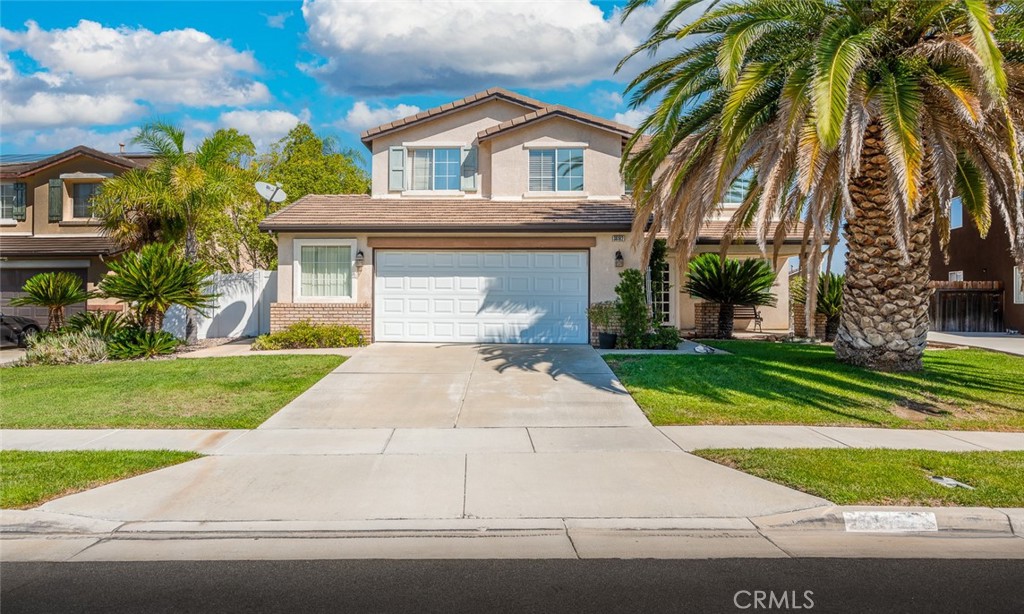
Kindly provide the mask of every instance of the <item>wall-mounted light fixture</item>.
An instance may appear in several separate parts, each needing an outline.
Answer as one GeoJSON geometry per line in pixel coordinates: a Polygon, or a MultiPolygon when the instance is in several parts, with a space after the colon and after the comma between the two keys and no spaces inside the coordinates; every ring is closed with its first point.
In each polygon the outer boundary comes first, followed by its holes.
{"type": "Polygon", "coordinates": [[[360,249],[357,253],[355,257],[355,265],[357,269],[362,269],[365,263],[364,253],[360,249]]]}
{"type": "Polygon", "coordinates": [[[621,251],[616,251],[615,256],[615,267],[620,268],[624,267],[624,257],[621,251]]]}

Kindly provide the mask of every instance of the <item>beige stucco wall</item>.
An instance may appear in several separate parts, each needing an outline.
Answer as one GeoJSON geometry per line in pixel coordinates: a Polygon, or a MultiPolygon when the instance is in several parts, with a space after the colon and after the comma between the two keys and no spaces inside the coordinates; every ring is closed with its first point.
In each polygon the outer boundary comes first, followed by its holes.
{"type": "MultiPolygon", "coordinates": [[[[438,144],[467,146],[476,143],[477,133],[502,122],[521,116],[531,110],[503,100],[496,99],[463,109],[449,115],[438,117],[376,139],[372,143],[371,173],[372,177],[372,196],[399,198],[401,193],[388,191],[388,152],[390,147],[420,143],[424,146],[438,144]]],[[[478,156],[478,172],[485,177],[491,166],[489,149],[481,146],[478,156]]],[[[466,198],[485,197],[489,195],[487,182],[478,179],[478,192],[466,194],[466,198]]]]}
{"type": "Polygon", "coordinates": [[[622,151],[622,139],[620,135],[577,122],[557,117],[536,122],[490,139],[491,185],[491,198],[516,200],[531,197],[528,192],[529,172],[529,151],[526,144],[539,143],[553,147],[571,144],[585,143],[584,154],[584,193],[559,193],[556,198],[588,197],[594,199],[616,199],[624,196],[624,184],[618,169],[622,151]]]}

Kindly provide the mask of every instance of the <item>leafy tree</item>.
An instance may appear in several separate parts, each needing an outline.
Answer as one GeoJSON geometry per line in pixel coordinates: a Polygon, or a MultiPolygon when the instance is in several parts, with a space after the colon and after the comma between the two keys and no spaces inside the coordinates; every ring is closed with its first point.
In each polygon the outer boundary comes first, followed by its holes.
{"type": "Polygon", "coordinates": [[[300,123],[272,147],[270,151],[257,160],[258,172],[270,182],[280,183],[287,196],[286,204],[309,194],[359,194],[370,193],[370,177],[360,165],[362,159],[357,152],[350,150],[339,150],[333,138],[317,136],[308,124],[300,123]]]}
{"type": "MultiPolygon", "coordinates": [[[[178,240],[183,238],[185,259],[190,263],[200,262],[200,229],[204,223],[217,222],[228,208],[243,200],[256,201],[249,174],[242,172],[241,167],[256,153],[251,139],[235,130],[220,130],[201,142],[193,152],[185,148],[185,132],[172,124],[156,122],[142,127],[133,140],[156,158],[146,169],[134,169],[106,181],[96,197],[93,214],[102,219],[108,233],[115,237],[135,237],[125,243],[137,245],[151,239],[135,231],[141,228],[150,228],[154,219],[161,230],[155,235],[164,240],[178,240]]],[[[196,341],[196,313],[189,307],[186,318],[186,341],[192,344],[196,341]]]]}
{"type": "Polygon", "coordinates": [[[205,291],[206,278],[210,272],[205,263],[189,261],[169,243],[155,243],[144,246],[138,252],[130,252],[110,264],[111,273],[101,281],[99,288],[102,296],[119,299],[130,306],[145,329],[154,334],[161,329],[166,311],[174,304],[178,304],[189,310],[200,311],[212,307],[216,295],[205,291]]]}
{"type": "Polygon", "coordinates": [[[718,338],[732,338],[735,305],[774,306],[777,300],[771,291],[775,278],[775,274],[770,265],[764,260],[752,258],[742,260],[732,259],[723,259],[716,253],[705,253],[697,256],[690,261],[687,281],[684,288],[694,296],[719,305],[718,338]]]}
{"type": "MultiPolygon", "coordinates": [[[[633,107],[654,107],[627,146],[622,173],[633,186],[638,219],[652,219],[645,246],[664,228],[684,263],[693,249],[701,225],[715,213],[733,181],[747,171],[752,177],[746,197],[731,220],[722,244],[729,245],[741,229],[753,228],[763,251],[771,241],[775,247],[798,220],[809,227],[806,261],[813,295],[825,245],[834,246],[843,225],[848,247],[843,312],[835,345],[837,358],[847,363],[885,370],[919,370],[928,327],[930,241],[934,229],[943,248],[948,243],[950,203],[957,194],[982,233],[987,232],[993,214],[1004,216],[1014,260],[1024,268],[1024,180],[1021,130],[1024,125],[1024,3],[1020,0],[756,0],[710,3],[700,17],[681,25],[680,16],[701,0],[677,0],[670,4],[645,41],[622,61],[685,41],[638,75],[628,86],[633,107]]],[[[624,12],[624,20],[649,0],[631,0],[624,12]]]]}
{"type": "Polygon", "coordinates": [[[24,285],[22,291],[27,294],[10,300],[12,306],[34,305],[48,308],[48,332],[55,332],[65,325],[65,308],[70,305],[85,301],[93,294],[85,290],[81,277],[69,272],[63,271],[41,273],[29,278],[24,285]]]}
{"type": "Polygon", "coordinates": [[[651,312],[647,303],[644,274],[636,269],[625,269],[620,274],[620,281],[615,289],[618,299],[616,306],[618,311],[620,332],[619,343],[623,348],[644,348],[644,340],[651,327],[651,312]]]}

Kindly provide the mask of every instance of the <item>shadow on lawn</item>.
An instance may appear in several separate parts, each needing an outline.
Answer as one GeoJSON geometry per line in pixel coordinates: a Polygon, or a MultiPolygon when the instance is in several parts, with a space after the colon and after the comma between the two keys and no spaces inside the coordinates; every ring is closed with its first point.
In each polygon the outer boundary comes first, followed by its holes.
{"type": "Polygon", "coordinates": [[[852,409],[886,409],[907,399],[929,402],[934,400],[981,405],[1024,415],[1024,401],[1011,405],[996,397],[1024,399],[1024,381],[1014,380],[1008,376],[1016,367],[998,370],[1002,360],[1024,364],[1024,360],[998,355],[991,355],[994,366],[981,368],[959,350],[935,351],[926,354],[924,371],[919,373],[880,373],[838,363],[830,347],[789,345],[740,341],[713,344],[731,352],[732,356],[718,356],[713,361],[690,357],[663,357],[669,368],[658,368],[643,359],[617,358],[609,360],[627,386],[669,394],[678,394],[726,405],[735,404],[737,395],[751,395],[767,401],[801,405],[865,424],[885,424],[899,418],[874,417],[868,412],[855,413],[852,409]]]}

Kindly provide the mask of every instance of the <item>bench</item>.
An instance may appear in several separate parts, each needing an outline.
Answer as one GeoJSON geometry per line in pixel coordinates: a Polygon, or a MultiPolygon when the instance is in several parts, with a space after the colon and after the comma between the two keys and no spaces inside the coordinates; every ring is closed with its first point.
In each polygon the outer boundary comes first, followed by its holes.
{"type": "Polygon", "coordinates": [[[757,332],[763,332],[762,327],[762,323],[763,319],[757,307],[753,305],[735,305],[733,319],[754,320],[755,330],[757,332]]]}

